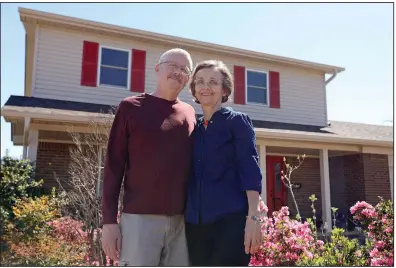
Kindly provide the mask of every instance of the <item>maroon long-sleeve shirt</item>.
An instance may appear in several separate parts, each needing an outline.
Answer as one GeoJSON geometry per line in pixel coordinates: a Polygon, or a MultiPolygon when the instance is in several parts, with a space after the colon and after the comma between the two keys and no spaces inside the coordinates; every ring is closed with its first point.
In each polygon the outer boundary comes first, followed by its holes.
{"type": "Polygon", "coordinates": [[[139,96],[129,97],[123,100],[118,107],[110,133],[104,170],[104,176],[102,198],[102,210],[103,224],[117,223],[118,202],[121,184],[124,177],[123,212],[134,214],[148,214],[171,215],[184,214],[187,186],[191,162],[192,139],[191,135],[195,124],[195,112],[192,106],[179,100],[170,101],[147,94],[143,94],[139,96]]]}

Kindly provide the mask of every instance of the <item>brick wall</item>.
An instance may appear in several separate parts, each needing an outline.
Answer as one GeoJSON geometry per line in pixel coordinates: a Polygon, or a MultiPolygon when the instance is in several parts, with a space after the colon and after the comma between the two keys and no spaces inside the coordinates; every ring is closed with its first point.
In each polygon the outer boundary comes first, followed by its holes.
{"type": "Polygon", "coordinates": [[[365,193],[366,201],[371,204],[374,205],[378,203],[378,199],[377,196],[381,196],[385,199],[391,199],[390,182],[389,175],[388,160],[387,155],[371,154],[363,154],[364,173],[365,187],[365,193]]]}
{"type": "MultiPolygon", "coordinates": [[[[387,155],[367,154],[352,154],[343,156],[331,157],[329,159],[330,185],[331,189],[331,205],[338,208],[340,212],[348,214],[349,208],[359,201],[365,200],[373,205],[377,204],[378,200],[377,196],[381,196],[386,199],[390,199],[391,197],[389,174],[387,155]]],[[[294,191],[301,215],[310,217],[312,214],[310,206],[309,196],[314,193],[318,199],[315,204],[318,215],[322,212],[321,199],[320,166],[319,158],[306,158],[298,170],[295,170],[292,175],[292,182],[303,184],[301,188],[294,191]]],[[[288,204],[292,216],[296,214],[294,203],[290,191],[288,194],[288,204]]],[[[299,161],[294,157],[287,157],[288,164],[297,165],[299,161]]]]}
{"type": "MultiPolygon", "coordinates": [[[[50,188],[54,186],[58,186],[55,176],[59,177],[60,180],[66,182],[68,181],[69,174],[68,174],[70,159],[69,147],[73,145],[68,144],[56,143],[39,142],[37,154],[36,167],[36,177],[44,179],[44,185],[46,188],[50,188]]],[[[63,185],[67,188],[67,182],[63,185]]]]}
{"type": "Polygon", "coordinates": [[[338,156],[336,157],[329,157],[329,170],[330,182],[331,206],[338,208],[338,211],[345,214],[348,212],[348,207],[346,198],[348,197],[347,188],[345,183],[344,168],[344,160],[343,156],[338,156]]]}
{"type": "Polygon", "coordinates": [[[358,201],[366,201],[373,205],[377,204],[378,200],[377,196],[381,196],[386,199],[390,199],[391,195],[390,189],[389,174],[387,155],[367,154],[350,154],[352,155],[347,155],[329,158],[332,205],[340,209],[345,213],[348,213],[350,207],[354,205],[358,201]]]}
{"type": "MultiPolygon", "coordinates": [[[[295,195],[300,212],[302,217],[312,217],[311,200],[310,202],[309,198],[312,194],[315,194],[318,200],[315,203],[315,207],[318,215],[322,212],[321,203],[321,194],[320,175],[320,171],[319,158],[305,158],[303,163],[297,170],[293,171],[291,178],[292,183],[301,183],[301,188],[293,191],[295,195]]],[[[295,207],[290,191],[288,193],[288,206],[289,206],[291,215],[295,216],[296,212],[295,207]]],[[[294,157],[287,157],[287,163],[291,164],[294,166],[298,165],[298,160],[294,157]]]]}
{"type": "Polygon", "coordinates": [[[346,189],[345,194],[342,198],[346,200],[346,202],[348,209],[352,206],[358,201],[365,200],[365,190],[364,169],[364,165],[362,157],[362,154],[354,154],[352,155],[347,155],[343,156],[343,164],[345,187],[346,189]]]}

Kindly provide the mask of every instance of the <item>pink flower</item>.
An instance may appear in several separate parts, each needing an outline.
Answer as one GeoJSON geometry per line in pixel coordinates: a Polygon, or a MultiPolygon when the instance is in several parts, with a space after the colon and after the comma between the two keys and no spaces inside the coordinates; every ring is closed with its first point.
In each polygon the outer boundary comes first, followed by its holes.
{"type": "Polygon", "coordinates": [[[350,210],[351,214],[355,214],[356,211],[362,209],[374,209],[373,206],[364,201],[360,202],[359,200],[350,210]]]}
{"type": "Polygon", "coordinates": [[[361,213],[365,216],[369,218],[372,218],[377,216],[377,214],[374,209],[375,208],[371,209],[368,209],[366,208],[362,210],[361,213]]]}
{"type": "Polygon", "coordinates": [[[371,260],[371,266],[378,266],[378,260],[374,258],[371,260]]]}
{"type": "Polygon", "coordinates": [[[305,251],[306,256],[310,259],[314,258],[313,257],[313,254],[311,252],[307,251],[305,251]]]}
{"type": "Polygon", "coordinates": [[[374,248],[370,253],[370,257],[374,258],[378,256],[379,253],[377,248],[374,248]]]}
{"type": "Polygon", "coordinates": [[[268,211],[268,208],[263,201],[260,201],[260,205],[259,203],[260,207],[260,212],[265,213],[269,212],[268,211]]]}
{"type": "Polygon", "coordinates": [[[375,244],[375,248],[376,247],[380,249],[384,247],[385,246],[385,242],[381,241],[377,241],[375,244]]]}

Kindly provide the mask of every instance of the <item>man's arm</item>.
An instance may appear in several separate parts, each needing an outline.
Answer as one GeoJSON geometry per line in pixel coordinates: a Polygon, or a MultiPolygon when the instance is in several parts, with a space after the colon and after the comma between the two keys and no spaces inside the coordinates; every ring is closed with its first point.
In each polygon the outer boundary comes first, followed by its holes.
{"type": "Polygon", "coordinates": [[[127,107],[128,104],[124,99],[118,107],[115,116],[110,132],[109,136],[104,173],[102,199],[102,224],[117,224],[118,203],[120,190],[125,171],[125,167],[128,157],[128,140],[129,132],[127,116],[127,107]]]}

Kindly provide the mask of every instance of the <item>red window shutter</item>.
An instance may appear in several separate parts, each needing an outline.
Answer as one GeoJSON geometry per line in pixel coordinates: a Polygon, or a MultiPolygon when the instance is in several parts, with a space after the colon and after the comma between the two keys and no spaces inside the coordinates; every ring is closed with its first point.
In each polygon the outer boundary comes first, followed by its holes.
{"type": "Polygon", "coordinates": [[[85,86],[96,87],[97,85],[98,62],[98,60],[99,44],[95,42],[85,41],[84,40],[83,47],[82,65],[81,76],[81,85],[85,86]]]}
{"type": "Polygon", "coordinates": [[[132,49],[132,59],[131,78],[130,91],[135,92],[143,93],[145,90],[145,80],[146,58],[146,51],[142,50],[132,49]]]}
{"type": "Polygon", "coordinates": [[[269,88],[270,104],[270,108],[274,108],[279,109],[280,107],[280,83],[279,72],[270,71],[269,74],[269,88]]]}
{"type": "Polygon", "coordinates": [[[234,103],[237,104],[246,104],[246,92],[245,73],[245,67],[243,66],[234,66],[234,103]]]}

